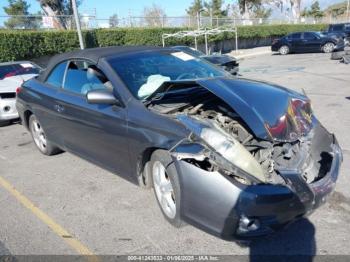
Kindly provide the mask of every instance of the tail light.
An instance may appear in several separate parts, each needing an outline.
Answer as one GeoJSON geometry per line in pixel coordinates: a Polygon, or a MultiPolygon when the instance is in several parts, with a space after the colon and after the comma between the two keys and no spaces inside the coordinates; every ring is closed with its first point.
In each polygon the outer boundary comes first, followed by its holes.
{"type": "Polygon", "coordinates": [[[17,87],[16,90],[16,95],[17,95],[22,91],[22,87],[17,87]]]}

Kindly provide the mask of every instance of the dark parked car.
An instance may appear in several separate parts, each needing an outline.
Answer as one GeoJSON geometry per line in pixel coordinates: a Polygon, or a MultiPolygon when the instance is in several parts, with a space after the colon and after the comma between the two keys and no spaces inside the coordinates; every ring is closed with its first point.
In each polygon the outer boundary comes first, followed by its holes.
{"type": "Polygon", "coordinates": [[[341,37],[347,41],[347,43],[350,39],[350,23],[342,23],[338,24],[330,24],[327,30],[328,31],[322,32],[328,36],[332,37],[341,37]]]}
{"type": "Polygon", "coordinates": [[[177,50],[183,51],[190,54],[195,57],[202,58],[211,63],[221,67],[225,70],[234,75],[238,74],[239,68],[239,64],[236,58],[227,55],[219,54],[215,54],[207,55],[200,51],[190,47],[186,46],[174,46],[173,48],[177,50]]]}
{"type": "Polygon", "coordinates": [[[319,52],[321,51],[326,53],[330,53],[336,50],[340,50],[344,49],[344,42],[342,38],[338,38],[330,37],[318,32],[295,32],[297,33],[292,33],[282,38],[273,40],[271,50],[278,52],[282,55],[288,54],[292,52],[319,52]]]}
{"type": "Polygon", "coordinates": [[[17,96],[17,106],[23,125],[29,129],[38,148],[43,154],[51,155],[64,150],[77,155],[144,187],[153,187],[157,201],[165,217],[173,226],[180,227],[184,221],[224,239],[245,239],[268,234],[309,213],[321,205],[334,189],[342,159],[341,150],[334,135],[329,133],[319,122],[311,110],[310,101],[306,96],[276,85],[235,78],[223,70],[181,51],[170,48],[128,47],[111,47],[76,51],[54,57],[46,70],[37,77],[24,83],[17,96]]]}

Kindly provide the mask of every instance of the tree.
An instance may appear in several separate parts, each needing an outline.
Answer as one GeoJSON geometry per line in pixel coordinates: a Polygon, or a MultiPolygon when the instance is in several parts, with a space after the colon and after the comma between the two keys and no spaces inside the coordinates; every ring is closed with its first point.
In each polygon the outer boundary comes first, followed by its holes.
{"type": "MultiPolygon", "coordinates": [[[[59,29],[68,29],[72,27],[72,25],[71,20],[64,16],[69,16],[73,15],[73,9],[71,4],[71,0],[38,0],[40,3],[41,7],[46,15],[52,17],[53,17],[55,27],[59,29]]],[[[77,1],[77,5],[80,5],[80,1],[77,1]]]]}
{"type": "Polygon", "coordinates": [[[301,0],[290,0],[290,4],[293,17],[295,20],[299,20],[300,19],[301,7],[301,0]]]}
{"type": "Polygon", "coordinates": [[[154,4],[150,7],[144,7],[143,14],[145,21],[148,26],[155,27],[159,27],[164,25],[166,17],[166,14],[164,10],[159,6],[155,4],[154,4]]]}
{"type": "Polygon", "coordinates": [[[190,7],[186,10],[187,14],[194,17],[198,15],[200,12],[204,11],[204,7],[203,2],[202,0],[194,0],[190,7]]]}
{"type": "Polygon", "coordinates": [[[346,1],[338,3],[334,4],[333,4],[327,7],[324,11],[325,14],[329,16],[334,17],[344,16],[346,14],[347,8],[347,1],[346,1]]]}
{"type": "Polygon", "coordinates": [[[218,17],[223,17],[227,16],[228,12],[228,10],[222,9],[223,1],[221,0],[212,0],[209,2],[204,2],[205,12],[203,13],[205,16],[218,17]]]}
{"type": "Polygon", "coordinates": [[[318,18],[322,18],[324,15],[325,14],[321,11],[320,6],[318,1],[317,0],[311,5],[310,9],[309,14],[312,18],[313,17],[317,19],[318,18]]]}
{"type": "Polygon", "coordinates": [[[291,12],[293,19],[297,21],[298,20],[300,19],[301,13],[301,0],[264,0],[265,3],[273,4],[280,9],[281,13],[287,13],[291,12]]]}
{"type": "Polygon", "coordinates": [[[114,15],[110,16],[109,21],[109,27],[114,28],[112,27],[117,27],[118,25],[118,18],[117,14],[112,14],[114,15]]]}
{"type": "Polygon", "coordinates": [[[241,15],[239,5],[238,3],[232,3],[234,4],[229,4],[227,8],[228,11],[227,12],[228,14],[227,15],[236,19],[240,19],[241,17],[241,15]]]}
{"type": "Polygon", "coordinates": [[[18,28],[29,28],[30,26],[29,19],[23,16],[28,16],[29,14],[28,10],[30,6],[25,0],[8,0],[8,5],[7,7],[3,7],[4,10],[7,15],[11,16],[4,24],[6,27],[11,29],[18,28]]]}
{"type": "Polygon", "coordinates": [[[262,5],[262,1],[260,0],[238,0],[239,6],[239,7],[241,14],[244,19],[250,19],[251,16],[254,11],[253,10],[258,8],[262,5]]]}
{"type": "Polygon", "coordinates": [[[256,18],[266,19],[270,17],[272,13],[272,9],[270,8],[266,8],[262,5],[260,5],[253,8],[253,17],[256,18]]]}
{"type": "Polygon", "coordinates": [[[301,13],[300,16],[303,17],[308,17],[309,15],[309,10],[305,7],[301,13]]]}
{"type": "Polygon", "coordinates": [[[271,3],[271,0],[238,0],[239,8],[242,18],[249,20],[251,18],[265,18],[265,19],[271,16],[272,10],[271,8],[265,8],[265,5],[271,3]]]}
{"type": "Polygon", "coordinates": [[[318,1],[316,0],[310,7],[310,9],[304,8],[304,9],[301,13],[301,17],[312,17],[316,19],[321,18],[324,16],[324,12],[321,11],[320,6],[318,1]]]}

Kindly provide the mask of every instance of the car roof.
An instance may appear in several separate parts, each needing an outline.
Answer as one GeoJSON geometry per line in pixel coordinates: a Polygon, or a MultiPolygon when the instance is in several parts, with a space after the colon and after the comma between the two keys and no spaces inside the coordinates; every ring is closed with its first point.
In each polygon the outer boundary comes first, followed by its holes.
{"type": "Polygon", "coordinates": [[[346,23],[340,23],[330,24],[330,26],[341,25],[350,25],[350,23],[348,22],[346,23]]]}
{"type": "Polygon", "coordinates": [[[57,55],[52,58],[53,61],[57,61],[57,62],[65,60],[74,59],[80,59],[78,58],[91,60],[93,62],[97,63],[100,58],[105,57],[117,56],[123,54],[136,52],[143,51],[153,50],[157,50],[161,49],[160,47],[142,46],[113,46],[111,47],[107,47],[89,48],[81,50],[76,50],[69,52],[57,55]]]}
{"type": "Polygon", "coordinates": [[[149,46],[114,46],[110,47],[89,48],[81,50],[76,50],[57,55],[51,58],[45,71],[44,71],[39,75],[38,79],[42,81],[47,78],[48,75],[56,65],[67,60],[78,59],[84,59],[89,60],[93,63],[97,64],[100,58],[111,57],[115,57],[119,55],[123,55],[125,54],[146,51],[159,50],[163,49],[161,47],[149,46]]]}
{"type": "Polygon", "coordinates": [[[10,62],[6,62],[0,63],[0,66],[4,66],[9,65],[19,64],[30,63],[35,65],[36,64],[30,61],[12,61],[10,62]]]}

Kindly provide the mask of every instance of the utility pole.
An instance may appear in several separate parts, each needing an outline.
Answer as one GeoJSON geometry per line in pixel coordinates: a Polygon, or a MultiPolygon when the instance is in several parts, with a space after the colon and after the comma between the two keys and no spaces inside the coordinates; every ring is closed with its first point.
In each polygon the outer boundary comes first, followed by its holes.
{"type": "Polygon", "coordinates": [[[347,19],[349,23],[350,20],[350,0],[348,0],[347,3],[347,19]]]}
{"type": "Polygon", "coordinates": [[[199,31],[200,27],[200,11],[197,11],[197,28],[199,31]]]}
{"type": "Polygon", "coordinates": [[[75,19],[75,21],[77,29],[78,35],[80,46],[81,49],[84,49],[84,45],[81,29],[80,21],[77,8],[76,1],[77,0],[71,0],[72,2],[73,11],[75,19]]]}

